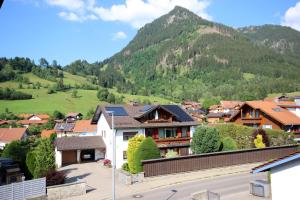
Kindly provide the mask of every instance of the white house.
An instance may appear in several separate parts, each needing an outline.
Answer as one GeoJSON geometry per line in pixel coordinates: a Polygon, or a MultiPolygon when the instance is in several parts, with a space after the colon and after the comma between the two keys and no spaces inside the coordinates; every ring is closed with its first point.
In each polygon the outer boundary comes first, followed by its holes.
{"type": "Polygon", "coordinates": [[[109,112],[114,112],[114,127],[116,138],[116,167],[120,169],[122,165],[127,159],[127,155],[126,153],[128,145],[128,140],[138,134],[144,135],[146,137],[152,137],[155,141],[160,149],[162,156],[170,149],[177,151],[179,155],[187,155],[190,151],[190,144],[195,128],[199,124],[191,116],[178,105],[158,105],[152,106],[148,105],[144,106],[132,105],[108,105],[104,106],[98,106],[92,120],[92,124],[97,124],[97,129],[98,135],[102,136],[106,149],[105,158],[112,160],[113,156],[112,141],[113,143],[112,116],[109,112]]]}
{"type": "Polygon", "coordinates": [[[299,190],[300,170],[300,152],[296,153],[291,155],[262,165],[255,168],[252,172],[255,173],[270,171],[271,175],[271,186],[272,200],[300,200],[299,190]]]}

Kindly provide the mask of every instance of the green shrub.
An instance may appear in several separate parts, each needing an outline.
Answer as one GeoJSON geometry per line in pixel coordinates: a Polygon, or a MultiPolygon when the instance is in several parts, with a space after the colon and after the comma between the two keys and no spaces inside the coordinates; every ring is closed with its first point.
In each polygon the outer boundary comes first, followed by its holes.
{"type": "Polygon", "coordinates": [[[178,157],[178,153],[175,151],[171,149],[168,149],[167,153],[166,153],[165,157],[168,158],[178,157]]]}
{"type": "Polygon", "coordinates": [[[256,148],[261,148],[268,147],[269,145],[269,139],[267,135],[265,130],[261,129],[257,129],[253,131],[252,136],[253,138],[253,142],[256,148]]]}
{"type": "Polygon", "coordinates": [[[238,148],[237,149],[237,145],[235,141],[235,140],[230,137],[226,136],[228,137],[223,138],[222,141],[222,151],[226,151],[237,150],[238,148]]]}
{"type": "Polygon", "coordinates": [[[141,162],[142,160],[146,160],[160,158],[160,153],[159,149],[156,144],[152,137],[146,137],[148,138],[144,139],[138,148],[135,155],[136,155],[136,158],[134,163],[136,167],[136,173],[141,172],[143,171],[143,167],[141,162]]]}
{"type": "MultiPolygon", "coordinates": [[[[255,128],[239,125],[232,123],[229,123],[225,124],[221,124],[214,127],[219,131],[221,138],[230,137],[235,141],[238,149],[246,149],[253,148],[253,139],[252,134],[255,129],[255,128]]],[[[292,133],[288,133],[281,130],[279,130],[265,129],[266,132],[269,138],[270,144],[270,146],[280,146],[290,144],[294,144],[293,138],[294,138],[292,133]]]]}
{"type": "Polygon", "coordinates": [[[35,168],[36,164],[35,153],[34,151],[31,151],[27,153],[26,160],[26,164],[28,169],[32,176],[34,175],[35,168]]]}
{"type": "Polygon", "coordinates": [[[127,155],[128,165],[131,173],[137,173],[137,171],[136,167],[134,163],[135,163],[136,155],[136,150],[137,150],[139,146],[145,138],[143,135],[137,135],[130,139],[129,140],[128,144],[127,155]]]}
{"type": "Polygon", "coordinates": [[[122,168],[123,170],[129,172],[130,170],[129,171],[129,166],[127,162],[125,163],[123,163],[122,168]]]}
{"type": "Polygon", "coordinates": [[[216,152],[219,150],[220,144],[220,138],[218,130],[216,128],[203,126],[199,126],[194,133],[191,145],[192,152],[196,154],[205,153],[216,152]]]}

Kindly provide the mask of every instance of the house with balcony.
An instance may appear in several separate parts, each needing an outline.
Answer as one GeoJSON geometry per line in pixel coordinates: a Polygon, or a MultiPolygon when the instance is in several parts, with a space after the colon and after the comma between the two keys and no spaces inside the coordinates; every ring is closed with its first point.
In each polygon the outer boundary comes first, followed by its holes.
{"type": "Polygon", "coordinates": [[[260,128],[276,129],[283,130],[289,132],[296,132],[294,133],[300,132],[300,118],[295,114],[282,107],[278,106],[277,103],[270,101],[247,101],[241,106],[240,111],[233,115],[229,120],[231,122],[237,123],[237,124],[260,128]]]}
{"type": "Polygon", "coordinates": [[[119,169],[127,159],[127,155],[126,153],[128,145],[128,140],[138,134],[144,135],[146,137],[153,137],[158,146],[163,157],[169,148],[175,151],[180,155],[186,155],[190,153],[190,144],[195,128],[199,123],[191,117],[187,112],[178,105],[148,105],[144,106],[132,105],[107,105],[105,106],[98,106],[92,120],[92,124],[97,124],[98,135],[102,136],[104,142],[106,147],[105,158],[112,160],[113,154],[112,144],[113,140],[113,130],[115,131],[116,139],[116,165],[119,169]],[[114,122],[112,122],[112,111],[114,116],[114,122]]]}

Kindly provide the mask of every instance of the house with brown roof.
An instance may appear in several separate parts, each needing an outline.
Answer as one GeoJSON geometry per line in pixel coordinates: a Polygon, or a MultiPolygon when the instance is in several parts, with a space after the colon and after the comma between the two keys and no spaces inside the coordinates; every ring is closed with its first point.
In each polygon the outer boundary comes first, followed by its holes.
{"type": "Polygon", "coordinates": [[[290,132],[300,132],[300,118],[291,112],[286,109],[279,106],[274,102],[270,101],[246,101],[241,107],[240,112],[238,112],[230,118],[230,121],[239,124],[254,127],[274,129],[278,129],[290,132]]]}
{"type": "Polygon", "coordinates": [[[56,130],[42,130],[41,135],[42,138],[51,138],[49,137],[53,134],[56,134],[55,131],[56,130]]]}
{"type": "Polygon", "coordinates": [[[27,128],[0,128],[0,149],[3,149],[5,145],[13,141],[18,140],[22,140],[26,139],[27,135],[27,128]]]}
{"type": "Polygon", "coordinates": [[[69,123],[72,122],[70,123],[77,121],[75,120],[80,120],[81,119],[83,115],[81,113],[77,112],[71,112],[67,114],[65,120],[67,120],[65,121],[69,123]]]}
{"type": "Polygon", "coordinates": [[[121,105],[107,105],[105,106],[98,106],[92,120],[92,124],[97,125],[97,135],[101,135],[106,146],[105,158],[112,160],[112,143],[113,129],[116,136],[116,165],[119,169],[127,159],[127,155],[126,153],[128,145],[128,140],[138,134],[144,135],[146,137],[152,137],[157,144],[163,157],[169,148],[179,153],[179,155],[186,155],[190,153],[190,144],[195,128],[199,123],[191,117],[187,112],[178,105],[149,105],[143,106],[121,105]],[[112,123],[112,115],[114,121],[112,123]]]}
{"type": "Polygon", "coordinates": [[[91,124],[91,120],[79,120],[75,122],[75,126],[73,130],[74,134],[76,134],[80,136],[95,136],[97,133],[97,125],[95,124],[91,124]]]}
{"type": "Polygon", "coordinates": [[[25,127],[27,127],[31,125],[41,125],[47,123],[50,117],[49,115],[45,114],[21,114],[17,116],[21,117],[25,119],[17,121],[17,123],[23,125],[25,127]]]}

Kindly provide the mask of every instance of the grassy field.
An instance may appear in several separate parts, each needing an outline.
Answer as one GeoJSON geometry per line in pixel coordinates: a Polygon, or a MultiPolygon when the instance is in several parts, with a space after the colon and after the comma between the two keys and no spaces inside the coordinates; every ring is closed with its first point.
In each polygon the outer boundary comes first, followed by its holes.
{"type": "MultiPolygon", "coordinates": [[[[74,98],[71,96],[72,90],[69,90],[65,92],[59,92],[52,94],[47,94],[47,88],[33,89],[27,89],[27,85],[23,85],[23,89],[18,89],[18,83],[11,81],[6,82],[0,83],[0,87],[4,87],[15,88],[16,90],[31,94],[33,95],[33,99],[27,100],[0,100],[0,112],[4,112],[7,107],[10,111],[14,113],[47,113],[52,114],[54,110],[58,110],[65,113],[70,112],[80,112],[86,114],[88,110],[95,109],[98,104],[103,104],[106,102],[100,102],[97,98],[96,93],[97,95],[97,90],[86,90],[78,89],[78,97],[74,98]]],[[[170,101],[162,98],[156,97],[152,97],[136,95],[122,94],[116,92],[115,90],[111,89],[110,92],[112,92],[116,95],[120,95],[124,96],[124,102],[128,102],[132,100],[136,100],[141,101],[149,100],[153,103],[157,103],[163,104],[170,103],[170,101]]],[[[77,76],[65,73],[64,83],[72,85],[83,83],[86,81],[84,77],[77,76]]],[[[40,82],[43,86],[48,85],[54,84],[54,82],[48,81],[40,78],[36,76],[31,73],[24,75],[29,78],[31,82],[40,82]]]]}
{"type": "MultiPolygon", "coordinates": [[[[300,96],[300,91],[297,92],[285,93],[285,95],[290,96],[300,96]]],[[[271,93],[273,94],[269,94],[268,97],[272,97],[270,98],[277,97],[283,95],[282,93],[271,93]]]]}

